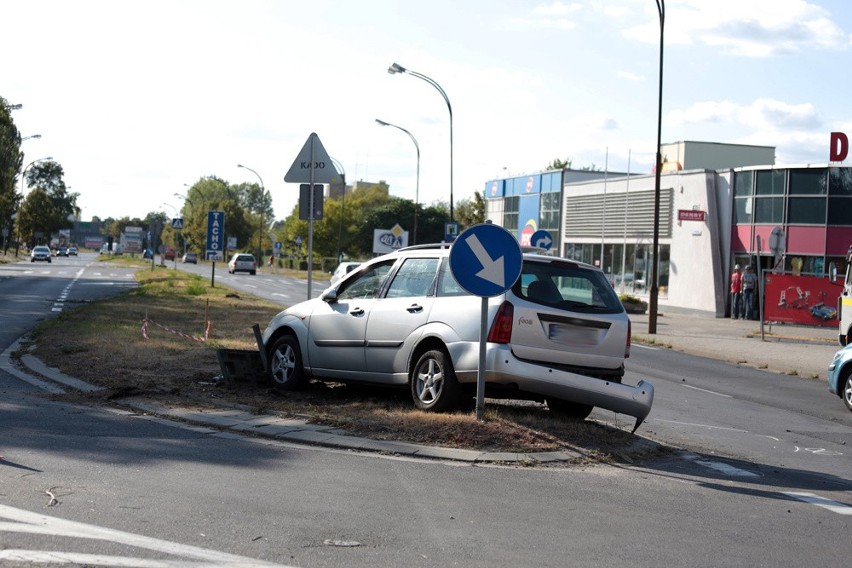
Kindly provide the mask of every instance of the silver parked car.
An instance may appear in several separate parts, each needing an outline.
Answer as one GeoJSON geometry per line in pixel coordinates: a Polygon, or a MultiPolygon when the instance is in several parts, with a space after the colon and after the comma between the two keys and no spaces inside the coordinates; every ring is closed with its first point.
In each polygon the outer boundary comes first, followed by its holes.
{"type": "MultiPolygon", "coordinates": [[[[449,267],[449,246],[418,246],[403,249],[362,264],[342,281],[324,291],[320,297],[299,303],[275,315],[262,336],[272,382],[281,389],[298,389],[310,378],[408,386],[416,408],[439,411],[455,408],[463,396],[473,396],[478,374],[481,301],[467,293],[456,281],[449,267]]],[[[524,253],[521,275],[510,290],[487,301],[488,330],[485,379],[487,396],[545,401],[551,410],[585,419],[596,406],[635,417],[637,428],[650,412],[654,395],[653,384],[641,380],[635,387],[622,384],[625,357],[629,356],[631,328],[627,314],[604,274],[592,266],[556,257],[524,253]]]]}
{"type": "Polygon", "coordinates": [[[41,261],[52,262],[52,254],[50,249],[46,246],[43,246],[35,246],[31,251],[31,262],[41,261]]]}

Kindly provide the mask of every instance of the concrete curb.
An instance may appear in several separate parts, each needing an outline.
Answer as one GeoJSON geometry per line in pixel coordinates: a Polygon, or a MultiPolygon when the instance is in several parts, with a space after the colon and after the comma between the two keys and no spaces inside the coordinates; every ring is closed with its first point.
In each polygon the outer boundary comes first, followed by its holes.
{"type": "MultiPolygon", "coordinates": [[[[309,424],[303,420],[286,418],[270,415],[257,415],[244,410],[223,408],[208,410],[173,408],[157,403],[132,397],[111,401],[113,403],[153,417],[197,426],[196,432],[218,434],[231,431],[236,435],[250,435],[293,443],[398,456],[404,456],[476,464],[495,464],[527,466],[563,463],[582,460],[586,457],[582,451],[564,450],[549,452],[493,452],[430,446],[396,441],[378,440],[354,436],[333,427],[309,424]]],[[[23,355],[20,360],[31,371],[43,377],[46,381],[22,371],[11,362],[11,354],[20,348],[25,338],[21,338],[0,355],[0,368],[38,388],[54,394],[62,394],[67,392],[63,387],[84,392],[97,392],[103,389],[62,373],[57,369],[49,367],[32,355],[23,355]]],[[[633,453],[648,452],[659,445],[639,436],[630,447],[617,452],[623,459],[633,453]]]]}

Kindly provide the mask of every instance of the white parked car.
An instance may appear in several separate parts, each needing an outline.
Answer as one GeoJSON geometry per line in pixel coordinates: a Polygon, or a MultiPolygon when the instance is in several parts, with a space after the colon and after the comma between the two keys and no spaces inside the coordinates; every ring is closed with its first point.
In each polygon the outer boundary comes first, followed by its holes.
{"type": "Polygon", "coordinates": [[[362,264],[361,262],[354,262],[348,261],[346,262],[341,262],[332,274],[330,282],[330,285],[334,285],[344,277],[356,268],[362,264]]]}
{"type": "MultiPolygon", "coordinates": [[[[481,300],[468,294],[455,280],[448,264],[449,246],[418,246],[406,248],[364,263],[356,273],[324,291],[320,297],[296,304],[273,317],[262,337],[272,383],[283,390],[302,387],[309,378],[351,381],[407,387],[417,408],[436,411],[454,409],[463,397],[474,396],[479,364],[481,300]]],[[[633,387],[622,383],[625,358],[629,356],[631,333],[630,318],[603,273],[595,267],[557,257],[524,254],[520,277],[509,291],[487,300],[486,396],[545,401],[551,410],[583,419],[597,406],[635,417],[637,428],[650,412],[654,395],[653,385],[643,380],[633,387]]]]}
{"type": "Polygon", "coordinates": [[[252,254],[244,253],[237,253],[232,256],[228,264],[228,271],[231,275],[241,271],[244,272],[248,272],[252,275],[255,275],[257,270],[257,263],[255,258],[252,254]]]}

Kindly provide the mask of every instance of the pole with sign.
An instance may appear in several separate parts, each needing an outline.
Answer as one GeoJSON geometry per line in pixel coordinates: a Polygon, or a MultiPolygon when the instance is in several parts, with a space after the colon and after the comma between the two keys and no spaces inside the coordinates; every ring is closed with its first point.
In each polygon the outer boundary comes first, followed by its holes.
{"type": "Polygon", "coordinates": [[[458,235],[450,251],[449,262],[451,271],[460,286],[473,295],[481,297],[480,345],[476,400],[476,419],[482,421],[484,410],[484,394],[486,363],[486,349],[488,310],[488,298],[500,295],[513,286],[521,274],[523,258],[519,243],[511,233],[504,228],[491,224],[482,224],[471,227],[458,235]]]}
{"type": "MultiPolygon", "coordinates": [[[[309,183],[311,188],[316,184],[331,184],[339,175],[334,166],[331,159],[323,146],[316,133],[311,133],[297,157],[284,177],[284,181],[290,183],[309,183]]],[[[315,197],[313,191],[308,191],[309,195],[308,199],[309,203],[308,256],[307,299],[312,298],[313,240],[313,223],[315,216],[315,197]]]]}
{"type": "Polygon", "coordinates": [[[222,261],[224,257],[224,250],[225,246],[224,235],[224,211],[208,211],[207,227],[206,250],[206,259],[212,262],[211,283],[211,287],[215,287],[215,265],[216,261],[222,261]]]}

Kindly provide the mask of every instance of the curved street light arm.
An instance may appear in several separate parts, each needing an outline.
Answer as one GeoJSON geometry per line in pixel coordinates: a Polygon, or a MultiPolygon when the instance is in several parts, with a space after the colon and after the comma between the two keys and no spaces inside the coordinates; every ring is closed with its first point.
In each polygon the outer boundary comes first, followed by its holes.
{"type": "MultiPolygon", "coordinates": [[[[453,117],[452,106],[446,93],[442,87],[434,80],[423,74],[403,67],[397,63],[393,63],[388,69],[388,74],[406,73],[425,81],[437,89],[445,101],[449,112],[450,124],[450,197],[449,201],[450,215],[450,221],[454,222],[453,176],[453,117]]],[[[663,0],[657,0],[658,2],[663,0]]]]}

